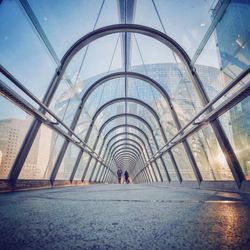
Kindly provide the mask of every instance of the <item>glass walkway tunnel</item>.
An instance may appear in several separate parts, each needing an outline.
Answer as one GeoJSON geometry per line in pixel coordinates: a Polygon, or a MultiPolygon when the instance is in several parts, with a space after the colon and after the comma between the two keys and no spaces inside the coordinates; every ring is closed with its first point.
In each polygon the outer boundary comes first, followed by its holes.
{"type": "Polygon", "coordinates": [[[175,186],[190,185],[206,188],[238,190],[246,192],[250,191],[250,22],[250,0],[204,0],[181,1],[145,0],[117,0],[71,1],[1,0],[0,5],[0,167],[1,190],[12,190],[26,188],[77,185],[92,183],[117,183],[117,169],[128,170],[132,184],[143,183],[164,182],[175,186]]]}

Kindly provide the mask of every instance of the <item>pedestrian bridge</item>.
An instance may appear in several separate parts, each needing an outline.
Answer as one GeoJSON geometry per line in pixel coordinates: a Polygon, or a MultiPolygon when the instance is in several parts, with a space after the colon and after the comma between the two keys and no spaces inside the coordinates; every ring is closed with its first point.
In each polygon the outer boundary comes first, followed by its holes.
{"type": "Polygon", "coordinates": [[[206,0],[178,1],[148,0],[76,0],[68,1],[0,0],[0,191],[4,193],[0,195],[1,232],[0,249],[38,249],[42,247],[64,249],[133,249],[192,249],[217,248],[242,249],[247,248],[249,233],[250,156],[250,42],[249,27],[250,0],[206,0]],[[122,184],[118,185],[117,169],[122,171],[122,184]],[[125,170],[129,175],[129,186],[123,182],[125,170]]]}

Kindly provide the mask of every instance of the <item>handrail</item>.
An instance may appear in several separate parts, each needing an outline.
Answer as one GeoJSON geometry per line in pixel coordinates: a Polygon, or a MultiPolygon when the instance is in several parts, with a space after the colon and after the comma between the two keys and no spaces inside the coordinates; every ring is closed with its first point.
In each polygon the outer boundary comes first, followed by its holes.
{"type": "MultiPolygon", "coordinates": [[[[89,154],[95,154],[97,157],[99,159],[104,160],[89,146],[72,130],[53,112],[45,105],[35,96],[20,82],[9,72],[0,64],[0,72],[5,76],[16,86],[28,96],[36,103],[41,107],[48,113],[69,132],[80,141],[78,143],[82,142],[81,143],[92,153],[89,154]]],[[[50,123],[54,123],[51,121],[50,121],[47,117],[47,121],[50,123]]]]}
{"type": "MultiPolygon", "coordinates": [[[[176,144],[187,136],[187,134],[178,139],[178,141],[173,141],[174,139],[180,135],[183,135],[184,130],[192,124],[192,125],[196,125],[197,127],[201,126],[204,121],[201,121],[197,123],[195,123],[195,119],[196,120],[210,108],[215,103],[223,96],[227,93],[234,87],[245,77],[250,73],[250,67],[248,67],[229,84],[211,100],[208,104],[204,106],[204,108],[200,111],[183,127],[163,146],[150,158],[146,164],[147,165],[151,162],[153,161],[161,155],[162,155],[164,148],[167,147],[167,149],[163,152],[166,152],[171,146],[171,148],[176,144]]],[[[204,119],[202,120],[207,120],[205,119],[204,119]]],[[[221,109],[223,108],[222,106],[221,109]]]]}

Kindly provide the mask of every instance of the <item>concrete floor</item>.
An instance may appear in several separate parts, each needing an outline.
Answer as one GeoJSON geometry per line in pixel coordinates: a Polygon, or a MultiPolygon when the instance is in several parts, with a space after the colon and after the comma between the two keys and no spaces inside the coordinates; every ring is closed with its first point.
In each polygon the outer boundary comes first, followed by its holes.
{"type": "Polygon", "coordinates": [[[72,187],[0,194],[0,249],[98,249],[250,249],[250,196],[228,193],[179,188],[170,188],[165,185],[95,185],[83,187],[72,187]]]}

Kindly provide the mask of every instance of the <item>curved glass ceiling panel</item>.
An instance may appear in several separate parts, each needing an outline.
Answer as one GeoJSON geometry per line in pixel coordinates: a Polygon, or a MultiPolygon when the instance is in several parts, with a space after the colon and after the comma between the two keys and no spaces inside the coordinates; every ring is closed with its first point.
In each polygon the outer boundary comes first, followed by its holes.
{"type": "Polygon", "coordinates": [[[85,102],[85,107],[89,112],[90,115],[93,116],[97,109],[104,104],[116,98],[124,97],[126,95],[124,94],[125,90],[124,84],[125,80],[122,78],[118,78],[120,79],[115,79],[107,82],[98,87],[89,97],[86,103],[85,102]]]}
{"type": "Polygon", "coordinates": [[[147,65],[153,64],[167,64],[176,63],[175,55],[170,48],[165,45],[157,40],[147,36],[135,33],[132,33],[131,46],[131,59],[130,70],[136,71],[149,76],[157,81],[157,72],[150,71],[147,65]]]}
{"type": "MultiPolygon", "coordinates": [[[[149,124],[153,130],[153,132],[159,144],[160,145],[164,145],[164,142],[160,128],[153,115],[147,109],[142,106],[135,103],[128,103],[128,113],[136,114],[137,115],[141,117],[149,123],[149,124]]],[[[128,118],[130,118],[129,116],[128,118]]]]}
{"type": "Polygon", "coordinates": [[[91,80],[91,78],[95,79],[96,76],[100,74],[107,74],[112,71],[121,71],[123,66],[122,62],[121,49],[120,34],[112,34],[98,39],[93,42],[89,44],[88,49],[84,58],[82,58],[82,65],[79,71],[79,80],[87,80],[85,79],[91,80]]]}
{"type": "Polygon", "coordinates": [[[164,96],[157,90],[152,86],[146,82],[141,80],[130,78],[128,78],[128,97],[132,97],[141,100],[146,103],[154,109],[158,115],[163,128],[167,138],[171,138],[177,131],[176,127],[173,120],[169,106],[164,96]]]}
{"type": "Polygon", "coordinates": [[[119,22],[117,10],[117,1],[106,0],[103,5],[103,0],[94,0],[90,1],[82,0],[73,1],[63,0],[52,0],[54,1],[47,0],[41,1],[29,0],[29,3],[45,33],[54,47],[60,59],[71,45],[76,42],[79,38],[97,28],[113,24],[119,22]]]}
{"type": "Polygon", "coordinates": [[[110,118],[116,115],[120,114],[124,114],[125,112],[125,106],[124,102],[118,102],[109,106],[102,111],[98,116],[95,122],[97,125],[97,126],[101,127],[99,126],[101,125],[110,118]]]}
{"type": "MultiPolygon", "coordinates": [[[[119,133],[121,133],[125,132],[125,127],[120,127],[110,133],[108,135],[106,138],[106,139],[105,146],[107,142],[114,136],[119,133]]],[[[104,151],[103,149],[102,152],[103,155],[104,151]]],[[[104,149],[104,148],[106,147],[102,148],[104,149]]]]}
{"type": "Polygon", "coordinates": [[[132,78],[128,78],[127,82],[128,90],[128,97],[136,98],[137,99],[141,100],[149,105],[154,108],[154,109],[158,115],[161,115],[160,104],[160,103],[165,101],[163,97],[160,92],[156,90],[156,89],[146,82],[141,80],[132,78]]]}
{"type": "Polygon", "coordinates": [[[147,155],[146,157],[145,151],[141,145],[141,147],[139,146],[140,144],[138,141],[139,145],[135,142],[130,140],[125,141],[127,140],[123,140],[121,141],[117,141],[119,142],[115,143],[108,148],[108,152],[110,153],[116,148],[114,147],[118,147],[120,145],[124,145],[124,148],[125,150],[126,146],[127,145],[130,145],[131,144],[138,148],[138,151],[139,149],[142,155],[142,158],[145,160],[147,160],[147,155]],[[123,144],[127,144],[126,145],[125,145],[123,144]]]}
{"type": "Polygon", "coordinates": [[[14,1],[5,1],[1,3],[0,14],[0,57],[0,64],[2,65],[12,74],[27,88],[40,99],[42,99],[50,83],[55,71],[56,65],[52,60],[48,53],[48,51],[29,22],[18,4],[14,1]]]}
{"type": "Polygon", "coordinates": [[[200,0],[186,1],[184,0],[176,2],[177,1],[153,0],[137,0],[137,5],[135,18],[134,23],[140,24],[154,28],[159,30],[165,33],[175,40],[188,52],[189,56],[193,56],[208,29],[210,24],[212,21],[212,11],[218,1],[210,0],[200,0]]]}
{"type": "MultiPolygon", "coordinates": [[[[132,133],[138,136],[144,141],[146,148],[146,149],[150,156],[151,156],[151,152],[148,147],[148,142],[147,142],[145,137],[141,132],[136,129],[129,127],[128,126],[127,131],[128,133],[132,133]]],[[[112,137],[113,137],[118,134],[120,134],[115,132],[117,131],[115,131],[109,135],[106,140],[103,148],[102,151],[103,153],[106,149],[107,151],[107,143],[108,143],[110,139],[111,141],[111,145],[114,141],[118,140],[116,139],[111,140],[112,137]]],[[[132,136],[128,135],[126,135],[130,138],[136,139],[135,138],[137,137],[130,135],[132,136]]],[[[122,133],[126,132],[125,131],[125,128],[124,126],[122,133]]],[[[100,146],[99,146],[96,148],[100,148],[100,146]]],[[[116,124],[116,126],[118,125],[120,124],[116,124]]],[[[119,136],[116,137],[119,138],[119,136]]],[[[99,152],[99,150],[96,151],[99,152]]],[[[123,120],[122,123],[123,125],[123,120]]],[[[100,143],[98,144],[100,145],[100,143]]]]}
{"type": "Polygon", "coordinates": [[[187,69],[180,59],[173,51],[163,44],[156,40],[145,36],[136,34],[134,37],[131,60],[131,70],[140,73],[147,75],[155,80],[163,86],[170,97],[171,101],[174,106],[180,121],[182,125],[186,124],[202,107],[196,88],[191,80],[187,69]]]}
{"type": "Polygon", "coordinates": [[[132,124],[144,131],[144,133],[146,133],[149,139],[149,142],[152,147],[153,152],[155,153],[157,149],[155,142],[153,138],[153,136],[148,127],[143,123],[137,119],[136,119],[132,117],[129,117],[127,118],[128,124],[132,124]]]}
{"type": "Polygon", "coordinates": [[[109,148],[118,141],[126,142],[126,140],[127,138],[129,143],[131,140],[131,139],[137,142],[142,147],[144,152],[145,152],[145,149],[143,143],[136,137],[132,135],[129,134],[125,135],[127,134],[122,134],[118,136],[114,139],[113,139],[109,145],[109,148]]]}
{"type": "MultiPolygon", "coordinates": [[[[114,127],[116,127],[117,126],[125,123],[125,117],[123,116],[121,117],[116,118],[108,123],[103,130],[102,133],[104,135],[114,127]]],[[[97,127],[100,127],[101,125],[102,124],[97,124],[97,127]]]]}

